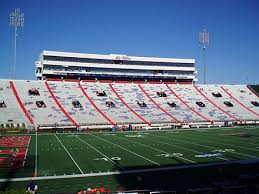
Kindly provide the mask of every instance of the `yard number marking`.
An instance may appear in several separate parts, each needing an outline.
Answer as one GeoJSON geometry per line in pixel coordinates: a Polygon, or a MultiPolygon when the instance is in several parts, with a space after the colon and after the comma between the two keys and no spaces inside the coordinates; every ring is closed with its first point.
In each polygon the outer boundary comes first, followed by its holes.
{"type": "Polygon", "coordinates": [[[108,134],[110,133],[105,133],[104,136],[114,136],[117,135],[112,133],[108,134]]]}
{"type": "Polygon", "coordinates": [[[124,136],[134,138],[137,137],[143,137],[143,135],[139,134],[137,135],[126,135],[124,136]]]}
{"type": "Polygon", "coordinates": [[[212,151],[215,152],[222,153],[229,152],[235,152],[235,150],[233,149],[219,149],[212,151]]]}
{"type": "Polygon", "coordinates": [[[163,154],[155,155],[158,156],[167,158],[172,157],[176,157],[183,156],[183,154],[181,153],[175,153],[169,154],[171,153],[167,153],[163,154]]]}
{"type": "Polygon", "coordinates": [[[208,154],[203,154],[195,155],[195,157],[200,158],[214,157],[217,157],[223,155],[220,153],[216,153],[212,154],[210,153],[208,154]]]}
{"type": "MultiPolygon", "coordinates": [[[[122,159],[119,157],[111,157],[110,159],[114,161],[119,161],[122,159]]],[[[105,158],[96,158],[92,160],[96,160],[99,161],[100,160],[109,161],[109,159],[105,158]]]]}

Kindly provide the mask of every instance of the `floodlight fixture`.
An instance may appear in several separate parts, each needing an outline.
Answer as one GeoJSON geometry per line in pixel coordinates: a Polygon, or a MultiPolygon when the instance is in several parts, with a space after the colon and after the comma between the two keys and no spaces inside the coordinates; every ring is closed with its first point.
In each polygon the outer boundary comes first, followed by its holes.
{"type": "Polygon", "coordinates": [[[21,12],[20,8],[15,8],[15,10],[14,11],[10,13],[10,26],[13,27],[14,27],[14,49],[13,66],[11,76],[12,79],[16,79],[16,52],[17,40],[16,40],[18,35],[17,32],[17,28],[20,28],[24,27],[24,14],[25,13],[21,12]]]}
{"type": "Polygon", "coordinates": [[[209,44],[209,31],[208,33],[206,29],[203,29],[199,34],[199,43],[202,50],[202,58],[204,69],[204,84],[206,84],[206,67],[207,69],[206,64],[206,48],[209,44]]]}

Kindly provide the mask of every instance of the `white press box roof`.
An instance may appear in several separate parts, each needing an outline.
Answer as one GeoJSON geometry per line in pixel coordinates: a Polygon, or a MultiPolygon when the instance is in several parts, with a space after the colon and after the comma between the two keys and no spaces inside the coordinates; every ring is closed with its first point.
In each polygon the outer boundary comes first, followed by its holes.
{"type": "Polygon", "coordinates": [[[98,59],[117,60],[133,61],[137,61],[156,62],[160,62],[179,63],[195,63],[195,59],[189,59],[173,58],[169,58],[151,57],[147,57],[131,56],[119,54],[112,54],[108,55],[100,54],[88,54],[82,53],[66,52],[54,51],[50,51],[44,50],[42,53],[43,56],[50,56],[69,57],[81,58],[98,59]]]}

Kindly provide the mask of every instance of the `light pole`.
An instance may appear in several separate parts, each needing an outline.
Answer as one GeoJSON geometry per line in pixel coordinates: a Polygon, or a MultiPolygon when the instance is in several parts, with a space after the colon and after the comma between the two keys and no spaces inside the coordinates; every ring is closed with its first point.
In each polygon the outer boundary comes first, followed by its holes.
{"type": "Polygon", "coordinates": [[[206,51],[206,46],[209,45],[209,33],[205,30],[207,29],[203,29],[203,31],[199,33],[199,43],[202,50],[202,58],[204,69],[204,84],[206,84],[206,54],[205,49],[206,51]]]}
{"type": "Polygon", "coordinates": [[[13,66],[13,70],[12,68],[13,73],[11,73],[11,77],[14,79],[16,79],[16,39],[18,35],[17,32],[17,28],[19,27],[23,27],[24,25],[24,12],[23,14],[20,10],[20,8],[15,8],[14,12],[11,12],[10,15],[10,26],[13,27],[14,27],[14,51],[13,66]]]}

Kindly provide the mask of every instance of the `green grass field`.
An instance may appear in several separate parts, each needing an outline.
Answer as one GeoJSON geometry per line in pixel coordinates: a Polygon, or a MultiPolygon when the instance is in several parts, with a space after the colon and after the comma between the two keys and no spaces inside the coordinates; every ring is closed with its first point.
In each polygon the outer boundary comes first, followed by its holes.
{"type": "MultiPolygon", "coordinates": [[[[259,158],[259,128],[254,127],[240,128],[233,128],[202,129],[194,130],[179,130],[132,132],[110,132],[81,134],[77,133],[51,134],[32,134],[24,168],[14,170],[8,170],[0,169],[0,179],[4,183],[6,178],[14,178],[10,182],[14,181],[17,187],[21,187],[22,181],[25,181],[36,175],[35,179],[38,181],[44,181],[51,185],[50,181],[63,183],[67,186],[67,181],[73,182],[84,177],[89,178],[85,180],[94,180],[100,186],[100,181],[104,183],[107,177],[116,176],[121,173],[131,174],[135,173],[154,172],[173,169],[178,169],[192,167],[206,166],[242,160],[254,160],[259,158]]],[[[77,181],[77,187],[80,187],[80,181],[77,181]]],[[[110,180],[113,185],[117,181],[110,180]]],[[[72,187],[68,188],[73,190],[72,187]]]]}

